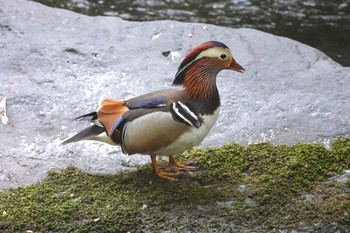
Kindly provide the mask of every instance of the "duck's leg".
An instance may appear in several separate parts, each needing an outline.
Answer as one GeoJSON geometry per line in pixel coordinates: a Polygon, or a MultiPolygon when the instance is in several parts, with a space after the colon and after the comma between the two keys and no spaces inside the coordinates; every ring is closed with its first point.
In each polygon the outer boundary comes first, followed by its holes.
{"type": "Polygon", "coordinates": [[[180,170],[198,170],[198,167],[196,166],[188,166],[187,164],[193,163],[197,161],[193,160],[182,162],[177,162],[175,161],[175,157],[172,155],[170,155],[169,158],[169,162],[170,168],[176,168],[180,170]]]}
{"type": "Polygon", "coordinates": [[[158,176],[167,180],[171,181],[175,181],[176,179],[170,176],[175,176],[180,174],[176,168],[175,172],[167,172],[162,169],[159,168],[156,159],[156,155],[150,155],[154,171],[158,176]]]}

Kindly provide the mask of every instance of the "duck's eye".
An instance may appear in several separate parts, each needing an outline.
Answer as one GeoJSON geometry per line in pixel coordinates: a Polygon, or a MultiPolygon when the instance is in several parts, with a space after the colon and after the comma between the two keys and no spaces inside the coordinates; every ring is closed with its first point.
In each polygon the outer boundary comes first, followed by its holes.
{"type": "Polygon", "coordinates": [[[226,59],[227,57],[227,55],[225,54],[221,54],[220,57],[222,59],[226,59]]]}

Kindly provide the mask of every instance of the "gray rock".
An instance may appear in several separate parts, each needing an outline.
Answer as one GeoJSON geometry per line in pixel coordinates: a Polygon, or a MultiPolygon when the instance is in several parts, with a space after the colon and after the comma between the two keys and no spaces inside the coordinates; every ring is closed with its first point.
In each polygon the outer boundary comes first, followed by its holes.
{"type": "Polygon", "coordinates": [[[350,170],[346,170],[345,169],[344,174],[335,176],[330,178],[332,180],[338,181],[340,183],[344,185],[346,185],[346,184],[350,178],[350,170]]]}
{"type": "Polygon", "coordinates": [[[201,24],[194,24],[169,21],[145,22],[129,22],[113,17],[90,17],[59,9],[49,8],[37,3],[20,0],[0,0],[0,100],[7,96],[7,113],[10,121],[9,125],[0,124],[0,190],[40,181],[49,169],[61,169],[69,165],[74,165],[86,171],[97,173],[115,173],[129,168],[122,167],[123,163],[139,164],[150,162],[147,156],[127,156],[122,154],[119,148],[95,142],[82,142],[62,147],[60,142],[87,126],[79,122],[71,122],[74,117],[96,109],[100,100],[106,97],[121,99],[129,98],[147,92],[171,87],[173,77],[181,60],[192,47],[204,41],[213,40],[222,41],[231,48],[237,61],[246,68],[246,73],[242,74],[225,71],[219,74],[218,84],[222,99],[222,111],[217,125],[201,147],[216,146],[233,141],[243,144],[270,141],[274,143],[321,142],[327,144],[341,136],[350,136],[350,68],[343,67],[333,61],[320,51],[292,40],[249,29],[233,29],[201,24]],[[171,59],[163,56],[162,51],[172,51],[171,59]]]}

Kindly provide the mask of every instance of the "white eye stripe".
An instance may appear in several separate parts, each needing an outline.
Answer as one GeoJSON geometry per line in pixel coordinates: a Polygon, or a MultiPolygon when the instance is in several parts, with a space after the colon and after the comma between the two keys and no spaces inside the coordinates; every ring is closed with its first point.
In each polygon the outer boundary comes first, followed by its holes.
{"type": "Polygon", "coordinates": [[[229,50],[225,48],[215,47],[214,48],[210,48],[203,51],[197,56],[195,60],[199,59],[203,57],[219,57],[219,59],[221,55],[224,54],[228,57],[231,56],[228,54],[229,50]]]}

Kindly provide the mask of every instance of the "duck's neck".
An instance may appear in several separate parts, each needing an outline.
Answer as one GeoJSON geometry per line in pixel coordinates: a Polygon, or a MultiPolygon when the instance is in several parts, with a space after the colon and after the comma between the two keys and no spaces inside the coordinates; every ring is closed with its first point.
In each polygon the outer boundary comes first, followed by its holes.
{"type": "Polygon", "coordinates": [[[188,69],[184,78],[183,83],[184,90],[193,100],[202,104],[204,109],[200,112],[207,114],[214,112],[220,105],[220,98],[218,90],[216,84],[216,79],[217,75],[220,71],[215,64],[205,64],[198,63],[192,67],[188,69]]]}

